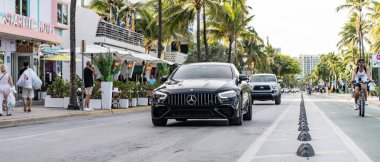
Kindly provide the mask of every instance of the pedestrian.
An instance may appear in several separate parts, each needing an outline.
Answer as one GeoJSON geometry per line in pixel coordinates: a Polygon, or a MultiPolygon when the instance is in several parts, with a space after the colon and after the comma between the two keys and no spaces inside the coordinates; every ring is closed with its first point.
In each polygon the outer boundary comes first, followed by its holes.
{"type": "MultiPolygon", "coordinates": [[[[4,100],[5,99],[7,99],[9,94],[10,94],[11,90],[11,89],[13,86],[13,81],[11,75],[7,72],[7,68],[5,64],[1,64],[0,67],[0,100],[2,103],[0,104],[0,116],[4,116],[2,114],[3,109],[2,106],[8,107],[7,106],[7,104],[4,105],[2,104],[4,100]]],[[[9,112],[9,108],[6,108],[7,114],[7,116],[11,116],[11,113],[9,112]]],[[[7,101],[6,103],[8,103],[7,101]]]]}
{"type": "MultiPolygon", "coordinates": [[[[32,100],[34,97],[34,92],[33,85],[34,79],[33,81],[34,76],[38,76],[37,75],[30,67],[29,69],[29,62],[25,61],[24,64],[24,70],[23,68],[20,72],[21,74],[17,83],[18,86],[22,87],[22,96],[24,104],[24,112],[31,112],[32,100]]],[[[40,82],[40,79],[39,81],[35,80],[36,82],[40,82]]]]}
{"type": "Polygon", "coordinates": [[[84,111],[93,111],[93,109],[89,107],[90,99],[92,92],[94,83],[95,69],[92,65],[90,61],[87,61],[86,64],[86,66],[83,71],[84,79],[83,77],[85,88],[85,106],[84,111]]]}

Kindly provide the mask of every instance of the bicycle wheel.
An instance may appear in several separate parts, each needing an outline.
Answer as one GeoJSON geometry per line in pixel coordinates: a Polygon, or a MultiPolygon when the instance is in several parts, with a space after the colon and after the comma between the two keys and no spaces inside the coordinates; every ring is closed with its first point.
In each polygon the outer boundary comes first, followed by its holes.
{"type": "Polygon", "coordinates": [[[361,117],[363,117],[365,116],[365,98],[364,93],[361,93],[361,97],[360,95],[361,99],[360,101],[361,107],[360,109],[361,117]]]}

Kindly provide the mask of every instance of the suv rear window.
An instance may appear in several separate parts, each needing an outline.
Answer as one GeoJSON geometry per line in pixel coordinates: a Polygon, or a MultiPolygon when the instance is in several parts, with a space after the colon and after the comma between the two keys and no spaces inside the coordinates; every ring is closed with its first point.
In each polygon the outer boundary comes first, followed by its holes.
{"type": "Polygon", "coordinates": [[[276,82],[276,77],[271,75],[258,75],[256,76],[252,76],[250,80],[250,82],[276,82]]]}

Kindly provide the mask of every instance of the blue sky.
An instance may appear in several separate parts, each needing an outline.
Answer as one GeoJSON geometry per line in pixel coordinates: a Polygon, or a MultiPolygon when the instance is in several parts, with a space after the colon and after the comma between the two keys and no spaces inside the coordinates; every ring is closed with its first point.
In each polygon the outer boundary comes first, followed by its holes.
{"type": "Polygon", "coordinates": [[[333,51],[337,51],[336,45],[339,40],[338,34],[348,17],[347,15],[348,11],[344,11],[336,12],[336,7],[345,3],[345,0],[248,0],[248,4],[252,7],[251,13],[256,16],[250,25],[254,26],[261,37],[266,39],[268,35],[271,44],[276,47],[281,48],[282,53],[293,56],[296,56],[300,54],[319,54],[333,51]]]}

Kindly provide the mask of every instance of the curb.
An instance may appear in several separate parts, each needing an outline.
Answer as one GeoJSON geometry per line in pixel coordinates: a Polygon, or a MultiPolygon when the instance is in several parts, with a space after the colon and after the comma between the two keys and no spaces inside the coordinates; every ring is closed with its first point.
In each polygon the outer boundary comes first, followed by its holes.
{"type": "Polygon", "coordinates": [[[63,119],[75,117],[92,116],[101,116],[118,114],[122,114],[132,112],[136,112],[141,111],[150,110],[150,106],[143,106],[145,107],[140,107],[124,109],[120,109],[102,110],[96,110],[91,112],[87,112],[79,111],[67,114],[56,115],[52,116],[41,116],[25,118],[13,119],[6,120],[0,121],[0,128],[3,128],[20,126],[46,123],[55,121],[59,121],[63,119]]]}

